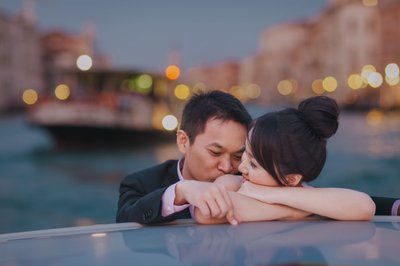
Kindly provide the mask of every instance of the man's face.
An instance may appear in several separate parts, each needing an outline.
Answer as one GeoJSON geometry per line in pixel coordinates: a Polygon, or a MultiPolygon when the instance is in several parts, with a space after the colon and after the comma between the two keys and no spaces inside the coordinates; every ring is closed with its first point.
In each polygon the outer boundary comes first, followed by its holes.
{"type": "Polygon", "coordinates": [[[185,179],[191,179],[201,181],[213,181],[218,177],[224,174],[228,174],[237,173],[244,147],[247,132],[245,126],[233,121],[224,121],[216,119],[210,119],[206,124],[204,132],[196,136],[193,143],[188,142],[181,150],[185,154],[185,159],[182,174],[185,179]]]}

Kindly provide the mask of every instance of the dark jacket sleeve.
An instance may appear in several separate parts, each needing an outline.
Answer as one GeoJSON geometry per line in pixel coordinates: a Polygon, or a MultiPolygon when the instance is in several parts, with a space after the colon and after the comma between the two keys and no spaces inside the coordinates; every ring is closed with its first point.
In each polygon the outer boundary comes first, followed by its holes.
{"type": "Polygon", "coordinates": [[[135,222],[145,224],[167,222],[182,218],[190,218],[190,214],[188,210],[185,210],[166,217],[161,216],[162,202],[162,196],[165,190],[171,185],[179,180],[176,171],[176,161],[167,161],[166,163],[130,175],[124,178],[120,185],[118,207],[116,221],[119,222],[135,222]]]}
{"type": "Polygon", "coordinates": [[[373,200],[376,206],[376,210],[375,215],[391,215],[391,211],[394,203],[397,199],[395,198],[377,197],[371,197],[373,200]]]}

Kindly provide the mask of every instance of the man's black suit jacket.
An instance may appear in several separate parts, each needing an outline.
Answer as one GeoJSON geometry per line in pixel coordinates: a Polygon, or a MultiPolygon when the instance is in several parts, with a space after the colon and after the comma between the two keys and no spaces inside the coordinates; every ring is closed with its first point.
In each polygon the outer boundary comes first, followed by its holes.
{"type": "Polygon", "coordinates": [[[124,178],[120,185],[119,194],[120,192],[116,222],[137,222],[143,224],[168,222],[173,220],[191,218],[190,212],[188,208],[164,218],[161,214],[162,204],[162,196],[165,190],[171,185],[179,181],[177,170],[177,160],[169,160],[161,164],[132,174],[124,178]]]}
{"type": "MultiPolygon", "coordinates": [[[[178,160],[169,160],[161,164],[132,174],[124,178],[120,185],[120,192],[116,222],[136,222],[144,224],[169,222],[178,219],[184,219],[191,218],[190,212],[188,208],[166,217],[161,216],[162,202],[162,196],[165,190],[171,185],[179,181],[177,170],[178,160]]],[[[396,199],[392,198],[378,197],[372,197],[376,205],[376,215],[391,215],[391,209],[396,199]]]]}

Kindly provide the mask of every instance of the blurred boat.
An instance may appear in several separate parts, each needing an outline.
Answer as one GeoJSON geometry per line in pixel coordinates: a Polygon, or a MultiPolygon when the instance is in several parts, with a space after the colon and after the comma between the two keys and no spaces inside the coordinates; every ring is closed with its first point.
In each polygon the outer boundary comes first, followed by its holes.
{"type": "Polygon", "coordinates": [[[29,109],[28,120],[32,125],[42,128],[49,132],[57,144],[64,146],[68,146],[76,144],[94,145],[121,144],[138,144],[144,141],[170,140],[174,138],[174,134],[168,129],[175,129],[174,121],[166,122],[162,120],[167,116],[178,117],[181,107],[169,93],[167,80],[161,76],[133,72],[107,71],[79,72],[73,72],[60,80],[68,80],[55,86],[55,91],[49,93],[29,109]]]}

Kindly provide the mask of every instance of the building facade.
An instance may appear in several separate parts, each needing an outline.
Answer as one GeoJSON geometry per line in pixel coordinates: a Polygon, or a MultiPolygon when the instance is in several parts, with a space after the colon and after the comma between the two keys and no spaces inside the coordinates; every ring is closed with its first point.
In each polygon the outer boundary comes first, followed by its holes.
{"type": "MultiPolygon", "coordinates": [[[[400,63],[400,33],[398,29],[400,22],[400,2],[393,0],[379,0],[375,6],[373,1],[349,0],[330,0],[328,5],[321,13],[309,20],[278,25],[267,29],[260,36],[258,51],[253,55],[238,62],[238,76],[230,78],[226,84],[257,84],[261,89],[261,94],[258,100],[267,103],[296,101],[306,97],[322,94],[335,98],[340,104],[374,106],[386,108],[400,107],[400,91],[398,83],[389,85],[385,80],[385,67],[390,63],[400,63]],[[349,77],[355,74],[361,77],[362,69],[367,65],[371,65],[383,81],[379,86],[372,87],[368,83],[368,78],[364,77],[360,88],[350,88],[349,77]],[[286,88],[280,88],[281,84],[286,84],[286,88]]],[[[225,90],[225,87],[218,87],[222,82],[216,82],[218,73],[212,70],[219,68],[215,66],[202,68],[197,68],[196,73],[201,75],[191,75],[192,79],[206,80],[209,84],[225,90]]],[[[220,70],[225,63],[220,63],[220,70]]]]}
{"type": "Polygon", "coordinates": [[[27,89],[41,90],[43,84],[42,77],[41,51],[39,41],[40,36],[32,21],[22,16],[10,18],[5,15],[0,15],[0,95],[0,111],[11,109],[20,108],[24,106],[22,99],[22,93],[27,89]]]}

